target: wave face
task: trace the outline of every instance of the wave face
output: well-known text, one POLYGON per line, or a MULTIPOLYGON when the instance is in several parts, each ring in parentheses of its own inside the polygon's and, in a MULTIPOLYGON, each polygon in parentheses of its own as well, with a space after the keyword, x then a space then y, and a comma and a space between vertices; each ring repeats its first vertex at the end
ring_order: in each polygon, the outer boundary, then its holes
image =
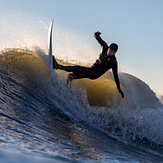
MULTIPOLYGON (((32 51, 21 49, 6 49, 1 51, 0 60, 0 86, 1 90, 0 95, 1 110, 0 108, 1 124, 4 127, 4 132, 0 134, 1 141, 4 142, 11 138, 11 142, 18 143, 23 137, 13 136, 13 131, 17 133, 28 134, 31 137, 40 134, 39 139, 43 137, 47 137, 48 141, 55 139, 57 143, 57 137, 61 137, 60 141, 64 142, 65 135, 72 132, 71 127, 77 122, 101 131, 111 137, 122 142, 156 152, 162 155, 163 136, 163 107, 153 91, 149 87, 149 86, 139 79, 131 75, 123 73, 120 73, 120 79, 125 95, 124 99, 119 95, 113 80, 112 74, 108 73, 96 80, 90 81, 92 80, 85 79, 74 81, 71 87, 67 87, 64 79, 67 74, 61 71, 58 71, 59 76, 54 72, 53 76, 50 76, 47 61, 48 59, 44 52, 39 49, 36 49, 32 51), (27 133, 20 126, 20 124, 29 129, 27 133), (66 134, 61 136, 60 131, 61 130, 67 130, 66 134), (10 132, 5 130, 5 128, 9 128, 10 125, 10 132), (4 137, 5 133, 8 137, 4 137)), ((39 148, 44 148, 39 144, 39 140, 34 144, 39 146, 39 148)), ((44 142, 45 147, 47 142, 44 142)))

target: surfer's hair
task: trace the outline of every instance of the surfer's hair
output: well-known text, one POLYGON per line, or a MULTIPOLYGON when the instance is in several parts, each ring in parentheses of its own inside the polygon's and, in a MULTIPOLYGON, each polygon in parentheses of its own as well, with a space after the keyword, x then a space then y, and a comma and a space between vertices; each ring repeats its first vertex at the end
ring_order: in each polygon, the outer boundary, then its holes
POLYGON ((116 53, 118 49, 118 45, 115 43, 111 43, 113 44, 110 44, 109 48, 115 52, 116 53))

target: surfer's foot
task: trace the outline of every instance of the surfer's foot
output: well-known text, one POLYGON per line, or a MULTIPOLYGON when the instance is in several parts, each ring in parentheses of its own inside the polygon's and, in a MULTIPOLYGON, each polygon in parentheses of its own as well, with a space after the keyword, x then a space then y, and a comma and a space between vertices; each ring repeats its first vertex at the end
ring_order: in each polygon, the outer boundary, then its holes
POLYGON ((71 84, 71 83, 74 78, 74 74, 72 73, 71 72, 68 76, 67 80, 67 84, 71 84))
POLYGON ((52 56, 53 60, 53 69, 58 69, 59 64, 57 62, 54 57, 55 56, 52 56))

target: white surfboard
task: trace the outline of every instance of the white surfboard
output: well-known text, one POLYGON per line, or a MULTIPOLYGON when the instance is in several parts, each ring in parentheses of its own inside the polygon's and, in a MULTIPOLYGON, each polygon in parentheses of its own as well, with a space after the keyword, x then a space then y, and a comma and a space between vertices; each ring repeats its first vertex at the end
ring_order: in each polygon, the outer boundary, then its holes
POLYGON ((53 67, 53 62, 52 53, 53 55, 52 48, 52 41, 53 27, 53 22, 55 21, 52 21, 49 28, 48 39, 48 50, 49 62, 49 66, 50 72, 51 74, 53 70, 54 72, 53 67))

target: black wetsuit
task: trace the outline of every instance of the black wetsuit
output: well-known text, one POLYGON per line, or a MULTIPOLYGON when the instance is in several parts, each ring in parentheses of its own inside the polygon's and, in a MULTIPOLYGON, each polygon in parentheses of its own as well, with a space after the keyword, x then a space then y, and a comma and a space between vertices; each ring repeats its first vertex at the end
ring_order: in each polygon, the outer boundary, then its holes
POLYGON ((96 79, 103 75, 105 72, 111 68, 113 72, 114 77, 118 90, 120 90, 120 84, 118 76, 118 66, 117 61, 115 55, 111 56, 108 56, 107 53, 109 47, 105 41, 99 36, 95 36, 96 39, 102 47, 102 51, 99 57, 96 61, 91 67, 75 66, 61 66, 58 68, 64 70, 68 72, 73 72, 69 74, 69 78, 75 79, 88 78, 92 79, 96 79))

